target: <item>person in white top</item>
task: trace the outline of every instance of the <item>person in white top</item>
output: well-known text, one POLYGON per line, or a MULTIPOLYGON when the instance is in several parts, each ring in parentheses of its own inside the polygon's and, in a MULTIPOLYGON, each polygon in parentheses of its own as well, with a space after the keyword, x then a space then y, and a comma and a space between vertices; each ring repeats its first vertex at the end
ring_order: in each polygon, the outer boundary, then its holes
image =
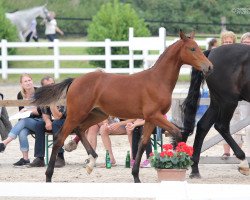
POLYGON ((57 32, 62 35, 64 35, 64 32, 57 26, 57 22, 55 18, 55 13, 51 11, 50 13, 49 11, 49 17, 45 22, 45 34, 48 40, 52 42, 53 42, 56 37, 56 32, 57 32))

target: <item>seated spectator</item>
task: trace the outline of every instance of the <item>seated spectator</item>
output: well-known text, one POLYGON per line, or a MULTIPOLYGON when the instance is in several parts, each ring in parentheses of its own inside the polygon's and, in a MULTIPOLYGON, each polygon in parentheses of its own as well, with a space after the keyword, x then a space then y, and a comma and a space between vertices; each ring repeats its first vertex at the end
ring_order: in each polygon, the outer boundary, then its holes
MULTIPOLYGON (((7 138, 8 134, 12 127, 12 125, 10 121, 9 122, 9 117, 6 107, 0 107, 0 131, 1 139, 4 140, 7 138)), ((1 92, 0 95, 0 101, 3 100, 4 96, 1 92)))
MULTIPOLYGON (((136 119, 126 125, 126 130, 128 135, 132 135, 132 147, 131 166, 133 166, 135 162, 136 155, 138 150, 139 143, 142 136, 143 126, 145 122, 145 120, 141 119, 136 119)), ((146 147, 146 160, 143 161, 140 166, 143 168, 146 168, 151 167, 150 162, 148 158, 149 158, 149 155, 152 151, 152 147, 151 142, 150 140, 148 144, 146 147)))
MULTIPOLYGON (((116 165, 116 160, 115 160, 111 145, 111 141, 109 135, 117 135, 126 134, 126 128, 125 128, 127 124, 133 121, 133 119, 124 120, 120 120, 117 118, 109 117, 107 121, 106 119, 103 123, 103 124, 100 129, 100 133, 104 147, 105 147, 105 149, 109 151, 111 163, 113 167, 114 166, 116 165)), ((128 134, 128 138, 130 145, 131 148, 132 146, 132 135, 130 134, 128 134)))
MULTIPOLYGON (((20 113, 21 112, 29 110, 32 111, 30 117, 19 120, 17 123, 10 131, 7 138, 0 143, 0 152, 3 152, 8 144, 19 136, 20 149, 22 153, 23 156, 18 162, 14 163, 14 166, 21 166, 29 164, 30 162, 28 154, 29 150, 29 145, 27 135, 32 131, 36 132, 39 126, 44 124, 41 118, 41 111, 39 108, 32 106, 20 106, 19 109, 20 113)), ((18 94, 17 97, 18 100, 22 99, 27 100, 33 99, 32 98, 36 89, 34 86, 32 78, 29 74, 24 74, 20 76, 20 80, 21 90, 18 94)))
MULTIPOLYGON (((111 141, 109 137, 109 134, 124 134, 126 133, 126 129, 125 127, 127 123, 132 121, 134 120, 130 120, 120 121, 118 118, 110 117, 108 119, 103 121, 102 123, 98 124, 100 131, 101 136, 105 149, 110 151, 109 152, 110 156, 112 165, 115 166, 116 162, 114 156, 111 145, 111 141)), ((78 136, 75 136, 73 140, 69 141, 65 146, 65 150, 69 152, 74 151, 77 147, 78 143, 80 140, 78 136)), ((97 147, 93 146, 91 141, 95 141, 95 145, 96 143, 96 137, 98 132, 95 126, 96 126, 98 125, 94 125, 94 126, 90 127, 87 133, 88 133, 89 137, 91 135, 94 137, 91 139, 87 138, 94 149, 97 147)), ((128 138, 130 145, 131 147, 132 145, 132 134, 128 134, 128 138)), ((84 164, 88 163, 88 159, 86 159, 84 164)))
MULTIPOLYGON (((63 106, 57 107, 59 106, 51 106, 42 109, 42 116, 45 124, 45 128, 46 129, 43 128, 43 131, 36 132, 35 142, 35 146, 34 157, 36 157, 33 161, 29 166, 32 167, 41 167, 45 166, 44 159, 45 153, 45 129, 47 130, 48 131, 52 131, 53 135, 53 140, 55 135, 59 130, 62 126, 64 122, 66 117, 65 112, 65 110, 63 106)), ((61 148, 58 153, 57 158, 55 163, 55 167, 61 167, 65 166, 64 152, 63 148, 61 148)), ((44 85, 54 84, 55 83, 53 78, 49 76, 45 76, 41 81, 41 84, 44 85)))

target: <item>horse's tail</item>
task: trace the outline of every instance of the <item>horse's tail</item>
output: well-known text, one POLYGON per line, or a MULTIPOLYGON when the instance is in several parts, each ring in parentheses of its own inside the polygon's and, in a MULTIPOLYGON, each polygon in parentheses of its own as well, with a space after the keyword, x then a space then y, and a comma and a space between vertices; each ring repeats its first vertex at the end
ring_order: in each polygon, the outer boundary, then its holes
POLYGON ((191 134, 192 134, 194 129, 195 123, 195 118, 199 102, 200 96, 200 86, 204 79, 204 77, 201 71, 195 70, 197 69, 192 68, 192 71, 190 85, 187 97, 186 98, 182 105, 183 119, 184 130, 183 134, 187 137, 191 134))
POLYGON ((49 105, 60 100, 62 98, 63 94, 66 94, 67 92, 67 91, 64 93, 65 89, 68 89, 69 85, 70 86, 74 79, 73 78, 70 78, 66 79, 60 83, 59 83, 52 85, 43 86, 43 87, 37 89, 35 93, 33 102, 31 103, 37 106, 44 106, 49 105))

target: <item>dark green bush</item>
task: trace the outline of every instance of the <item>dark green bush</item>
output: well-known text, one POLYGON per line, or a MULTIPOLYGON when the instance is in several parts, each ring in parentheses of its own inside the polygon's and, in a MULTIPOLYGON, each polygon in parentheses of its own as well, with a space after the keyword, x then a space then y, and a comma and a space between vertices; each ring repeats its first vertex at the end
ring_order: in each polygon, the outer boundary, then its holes
MULTIPOLYGON (((10 21, 5 17, 5 12, 3 8, 1 1, 0 3, 0 35, 0 40, 5 39, 9 41, 17 41, 17 31, 14 25, 12 25, 10 21)), ((8 49, 8 53, 12 55, 16 53, 15 49, 8 49)), ((0 55, 1 53, 1 48, 0 50, 0 55)), ((0 66, 1 68, 1 64, 0 62, 0 66)))
MULTIPOLYGON (((107 37, 113 41, 128 41, 128 35, 129 27, 133 27, 135 36, 149 36, 150 34, 143 20, 139 18, 137 14, 130 4, 121 3, 117 0, 112 1, 114 2, 110 2, 103 5, 100 10, 94 18, 88 29, 88 41, 104 41, 107 37)), ((118 47, 113 47, 111 51, 112 51, 112 55, 128 54, 128 48, 118 47)), ((129 66, 128 61, 112 61, 112 67, 117 68, 125 68, 129 66)), ((89 54, 100 54, 104 55, 106 49, 102 48, 89 48, 88 50, 89 54)), ((96 66, 100 67, 104 66, 104 61, 93 61, 90 63, 96 66)), ((138 66, 138 63, 135 64, 138 66)))

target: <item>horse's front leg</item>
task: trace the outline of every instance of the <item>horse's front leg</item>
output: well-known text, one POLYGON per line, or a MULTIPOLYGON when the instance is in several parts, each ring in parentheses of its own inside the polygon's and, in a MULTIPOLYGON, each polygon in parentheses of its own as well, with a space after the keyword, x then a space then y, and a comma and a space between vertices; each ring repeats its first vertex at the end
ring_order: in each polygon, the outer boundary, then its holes
POLYGON ((155 127, 155 125, 149 122, 145 122, 145 124, 143 128, 143 134, 141 139, 140 142, 136 156, 135 161, 135 163, 132 169, 132 174, 134 178, 134 182, 136 183, 140 183, 141 182, 139 178, 139 169, 142 156, 145 150, 147 145, 150 140, 150 137, 155 127))
POLYGON ((194 152, 192 157, 193 165, 191 166, 192 170, 190 176, 188 177, 193 178, 201 178, 198 165, 199 163, 201 150, 204 139, 206 136, 208 132, 214 123, 216 118, 217 113, 215 109, 211 107, 211 104, 210 106, 206 112, 197 124, 197 128, 194 142, 193 149, 194 147, 194 152))
POLYGON ((149 122, 150 121, 157 126, 158 126, 166 130, 176 141, 176 142, 180 142, 182 138, 182 135, 180 129, 166 119, 164 115, 160 113, 156 113, 155 115, 151 115, 149 118, 149 122))
POLYGON ((19 31, 18 33, 20 41, 23 42, 25 42, 25 39, 23 35, 22 31, 19 31))

